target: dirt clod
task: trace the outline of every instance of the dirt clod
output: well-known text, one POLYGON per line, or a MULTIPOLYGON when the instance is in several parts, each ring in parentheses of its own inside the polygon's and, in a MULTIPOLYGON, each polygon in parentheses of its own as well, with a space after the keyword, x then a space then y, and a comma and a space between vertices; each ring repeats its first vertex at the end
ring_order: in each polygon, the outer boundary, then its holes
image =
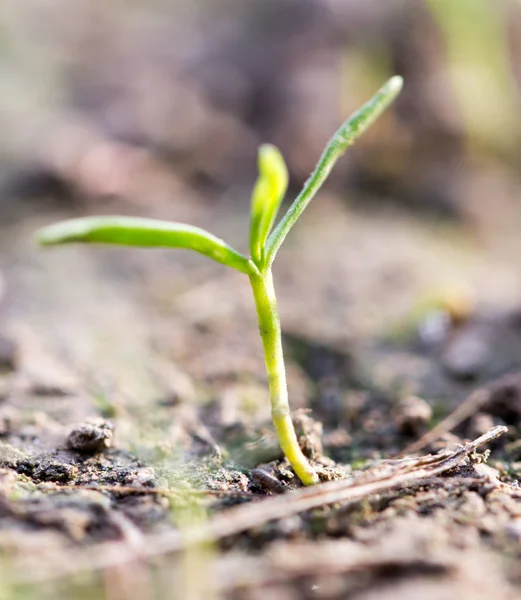
POLYGON ((32 470, 29 464, 28 472, 35 481, 44 482, 68 483, 72 481, 76 478, 78 470, 75 466, 65 463, 59 460, 54 460, 50 458, 39 463, 32 470))
POLYGON ((251 477, 253 482, 258 485, 264 490, 268 492, 279 493, 283 493, 286 489, 284 485, 275 477, 268 471, 260 468, 256 468, 251 471, 251 477))
POLYGON ((66 442, 68 448, 83 453, 97 453, 102 451, 111 447, 113 439, 114 426, 111 422, 100 418, 99 419, 88 421, 77 426, 68 434, 66 442))

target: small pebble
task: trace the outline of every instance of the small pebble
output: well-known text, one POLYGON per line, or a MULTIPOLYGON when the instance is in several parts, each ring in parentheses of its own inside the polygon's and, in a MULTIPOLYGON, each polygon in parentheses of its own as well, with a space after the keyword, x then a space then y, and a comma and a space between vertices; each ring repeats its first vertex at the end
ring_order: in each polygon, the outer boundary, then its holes
POLYGON ((111 447, 113 439, 113 435, 114 427, 112 422, 100 418, 83 423, 77 426, 68 434, 66 442, 68 448, 81 452, 88 453, 94 453, 101 452, 106 449, 111 447))
POLYGON ((256 468, 251 471, 251 476, 254 482, 260 485, 264 490, 276 493, 284 493, 286 490, 285 486, 275 477, 267 471, 259 468, 256 468))

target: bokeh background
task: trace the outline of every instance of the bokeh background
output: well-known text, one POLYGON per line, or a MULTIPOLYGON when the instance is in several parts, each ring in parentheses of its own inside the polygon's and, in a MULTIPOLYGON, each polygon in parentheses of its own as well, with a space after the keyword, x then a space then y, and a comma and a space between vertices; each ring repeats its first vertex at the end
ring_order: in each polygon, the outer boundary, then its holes
MULTIPOLYGON (((95 214, 140 215, 186 222, 206 228, 246 253, 250 195, 256 176, 256 150, 261 142, 276 143, 287 160, 291 178, 287 206, 307 178, 332 132, 392 75, 402 75, 406 83, 398 100, 337 164, 329 180, 285 242, 274 267, 287 358, 291 405, 311 410, 324 427, 325 454, 347 463, 393 455, 456 407, 477 386, 521 366, 521 2, 515 0, 115 0, 106 3, 87 0, 3 0, 0 13, 0 439, 35 456, 55 456, 72 424, 99 414, 116 422, 116 445, 155 469, 128 480, 177 489, 179 463, 226 450, 239 467, 227 478, 229 487, 248 486, 247 468, 280 455, 270 424, 265 374, 251 294, 245 277, 192 253, 74 246, 43 251, 35 243, 35 230, 58 219, 95 214)), ((59 508, 55 521, 33 510, 33 490, 17 490, 33 520, 50 538, 21 534, 1 538, 22 557, 41 559, 50 541, 61 549, 105 539, 99 514, 68 531, 69 515, 59 508)), ((507 400, 499 407, 465 423, 460 436, 477 436, 492 425, 508 424, 512 441, 519 432, 521 404, 507 400)), ((159 499, 145 506, 120 503, 118 507, 144 530, 169 529, 159 499)), ((106 598, 152 597, 137 571, 128 581, 106 578, 106 598)), ((189 574, 188 585, 200 583, 204 561, 189 574)), ((71 506, 82 515, 89 513, 73 498, 71 506)), ((7 588, 0 588, 0 596, 15 597, 7 588)))
MULTIPOLYGON (((74 383, 95 398, 109 396, 146 409, 156 398, 213 398, 219 406, 236 407, 218 417, 233 424, 239 406, 255 406, 267 418, 263 367, 250 293, 242 277, 188 253, 71 247, 44 253, 34 245, 34 231, 41 225, 70 216, 113 213, 153 216, 189 222, 206 228, 246 250, 250 191, 256 176, 256 149, 261 142, 273 142, 284 152, 291 173, 290 198, 298 192, 333 130, 392 74, 403 75, 406 86, 395 104, 338 164, 326 186, 287 241, 275 266, 295 406, 308 406, 331 360, 314 372, 299 360, 301 346, 330 348, 367 369, 370 377, 434 397, 453 396, 454 386, 438 382, 426 389, 417 383, 432 366, 383 352, 380 340, 398 339, 420 323, 426 345, 433 343, 438 367, 459 381, 502 373, 516 364, 519 345, 516 331, 521 289, 519 266, 521 15, 520 2, 481 0, 391 0, 387 2, 344 0, 293 0, 99 3, 57 1, 4 2, 0 10, 0 114, 3 122, 0 143, 0 266, 3 285, 0 309, 5 364, 11 362, 13 351, 30 380, 54 390, 74 383), (484 314, 485 324, 447 344, 447 321, 484 314), (507 325, 496 330, 496 314, 508 314, 507 325)), ((140 434, 123 429, 122 437, 129 443, 140 434)))
POLYGON ((399 103, 386 120, 335 170, 339 191, 358 190, 393 198, 419 209, 476 218, 484 202, 469 192, 470 180, 507 179, 510 171, 515 173, 519 127, 519 67, 518 63, 519 3, 512 1, 422 1, 392 0, 388 2, 325 1, 209 2, 112 3, 106 7, 87 2, 6 2, 2 9, 2 155, 5 173, 22 169, 41 174, 88 198, 114 194, 145 205, 168 193, 168 176, 191 186, 204 185, 209 197, 251 181, 256 146, 267 139, 280 146, 289 163, 295 187, 303 182, 332 130, 390 74, 401 73, 407 84, 399 103))
MULTIPOLYGON (((264 375, 250 293, 241 276, 188 253, 71 247, 43 253, 34 244, 35 229, 62 217, 109 213, 143 215, 189 222, 206 228, 246 251, 250 192, 256 176, 256 153, 259 143, 274 142, 285 155, 291 173, 290 199, 298 192, 334 129, 393 73, 403 75, 406 86, 395 104, 338 164, 326 186, 287 241, 274 267, 286 337, 356 355, 376 340, 398 337, 432 309, 466 315, 473 311, 518 313, 521 292, 519 264, 520 190, 521 7, 519 2, 482 0, 394 0, 390 1, 296 0, 98 3, 57 1, 4 2, 1 9, 0 110, 1 122, 0 265, 4 290, 0 307, 7 362, 13 349, 33 379, 64 378, 141 405, 164 395, 198 397, 201 385, 218 401, 227 394, 263 407, 264 375)), ((460 347, 436 346, 443 368, 472 379, 488 368, 504 333, 490 335, 487 329, 460 347)), ((377 354, 361 361, 391 380, 417 378, 417 364, 377 354)), ((309 404, 316 375, 289 360, 296 406, 309 404)), ((447 314, 438 313, 425 326, 427 338, 437 343, 444 337, 447 314)), ((500 373, 515 362, 509 337, 507 359, 491 370, 500 373)), ((440 385, 426 395, 450 394, 440 385)))

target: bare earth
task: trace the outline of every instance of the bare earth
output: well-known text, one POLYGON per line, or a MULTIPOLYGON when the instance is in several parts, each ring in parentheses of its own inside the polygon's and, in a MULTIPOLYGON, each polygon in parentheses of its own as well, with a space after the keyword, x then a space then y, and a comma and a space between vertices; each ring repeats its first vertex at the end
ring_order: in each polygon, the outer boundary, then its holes
MULTIPOLYGON (((455 224, 426 222, 390 209, 354 210, 344 200, 324 194, 311 208, 279 255, 275 273, 287 354, 290 392, 303 447, 316 465, 327 490, 370 483, 359 497, 351 491, 310 502, 280 454, 270 426, 266 385, 252 302, 245 278, 190 254, 81 247, 41 251, 31 242, 37 226, 86 209, 45 199, 8 205, 0 229, 0 367, 0 598, 195 598, 272 599, 515 598, 521 594, 521 493, 517 484, 521 473, 521 324, 516 235, 495 236, 493 226, 481 236, 471 236, 455 224), (452 452, 496 426, 506 426, 506 434, 461 456, 457 466, 396 479, 406 463, 391 460, 458 407, 476 389, 466 412, 418 453, 452 452)), ((240 199, 207 203, 192 192, 191 202, 158 208, 156 216, 194 222, 244 248, 248 206, 240 199)), ((91 212, 133 212, 128 206, 91 206, 91 212)))

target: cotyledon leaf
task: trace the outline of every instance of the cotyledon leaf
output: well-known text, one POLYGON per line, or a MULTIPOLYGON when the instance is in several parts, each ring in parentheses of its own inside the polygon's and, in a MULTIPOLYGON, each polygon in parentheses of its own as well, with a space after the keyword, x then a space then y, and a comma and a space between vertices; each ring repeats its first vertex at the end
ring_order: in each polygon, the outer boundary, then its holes
POLYGON ((250 238, 250 250, 252 258, 257 265, 261 262, 265 243, 273 224, 288 184, 288 172, 283 158, 280 152, 274 145, 265 144, 259 147, 258 157, 259 175, 253 191, 251 207, 250 238))
POLYGON ((97 243, 142 247, 185 248, 193 250, 244 273, 251 273, 251 262, 219 238, 200 228, 186 224, 145 218, 118 216, 104 216, 102 217, 90 217, 67 220, 45 227, 39 231, 37 238, 40 244, 47 246, 74 242, 97 243))

